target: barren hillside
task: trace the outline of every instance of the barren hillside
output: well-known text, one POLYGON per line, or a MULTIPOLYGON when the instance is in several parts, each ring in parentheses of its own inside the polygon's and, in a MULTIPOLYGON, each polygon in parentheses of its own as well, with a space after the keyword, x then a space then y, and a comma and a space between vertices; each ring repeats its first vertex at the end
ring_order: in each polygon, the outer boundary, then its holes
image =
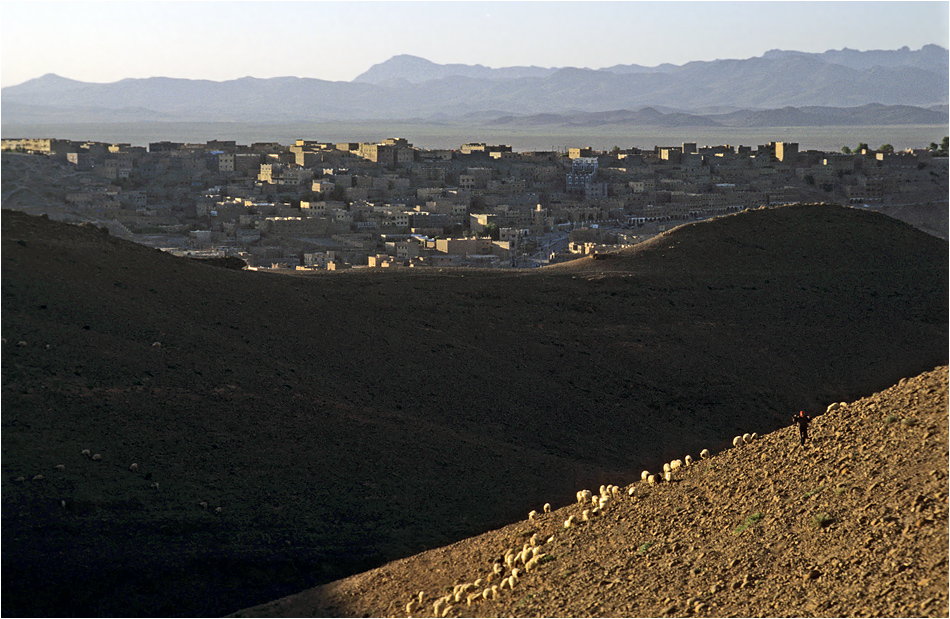
POLYGON ((2 283, 3 613, 10 615, 186 616, 227 614, 516 522, 543 502, 567 506, 580 488, 633 482, 642 470, 705 447, 718 452, 742 431, 764 434, 788 425, 790 412, 854 399, 947 362, 948 243, 881 215, 838 206, 815 205, 757 210, 674 230, 624 255, 526 272, 445 270, 357 271, 300 277, 230 270, 175 257, 111 237, 99 230, 3 210, 2 283))
POLYGON ((701 460, 677 471, 671 483, 652 486, 641 480, 619 489, 598 517, 584 521, 583 512, 593 509, 590 503, 568 505, 547 514, 536 504, 537 516, 443 548, 432 550, 352 577, 235 614, 239 617, 377 616, 576 617, 601 616, 791 616, 944 617, 948 615, 948 368, 943 366, 826 413, 811 423, 811 441, 801 448, 796 428, 788 427, 701 460), (521 560, 506 565, 505 554, 520 552, 535 539, 539 564, 527 570, 521 560), (516 586, 501 585, 518 568, 516 586))

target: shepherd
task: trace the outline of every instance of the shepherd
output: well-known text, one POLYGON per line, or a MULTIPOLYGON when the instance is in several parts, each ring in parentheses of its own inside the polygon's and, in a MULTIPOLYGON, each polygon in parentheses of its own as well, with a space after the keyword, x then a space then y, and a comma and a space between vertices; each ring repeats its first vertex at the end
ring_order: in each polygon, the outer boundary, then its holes
POLYGON ((799 411, 799 413, 793 417, 793 422, 798 424, 800 432, 801 445, 804 446, 808 437, 807 434, 808 424, 812 418, 803 411, 799 411))

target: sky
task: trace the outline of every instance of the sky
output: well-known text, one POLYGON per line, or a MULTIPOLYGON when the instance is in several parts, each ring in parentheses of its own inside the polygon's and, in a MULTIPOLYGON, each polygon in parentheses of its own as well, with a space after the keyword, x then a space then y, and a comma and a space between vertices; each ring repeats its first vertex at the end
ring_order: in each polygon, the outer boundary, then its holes
POLYGON ((756 57, 771 49, 822 52, 831 49, 918 49, 927 43, 950 47, 950 1, 742 2, 529 1, 525 2, 449 1, 434 2, 186 1, 154 2, 132 0, 99 2, 4 1, 0 2, 0 86, 11 86, 51 73, 75 80, 105 83, 127 78, 168 77, 222 81, 249 76, 261 78, 293 76, 345 82, 397 54, 411 54, 438 63, 480 64, 491 67, 522 66, 602 68, 619 64, 683 64, 690 61, 756 57))

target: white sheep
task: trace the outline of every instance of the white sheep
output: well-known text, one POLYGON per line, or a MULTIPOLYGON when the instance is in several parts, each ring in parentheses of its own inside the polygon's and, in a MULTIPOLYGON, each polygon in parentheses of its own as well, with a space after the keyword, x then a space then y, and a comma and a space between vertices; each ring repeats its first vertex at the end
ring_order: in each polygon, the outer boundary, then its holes
POLYGON ((671 471, 672 466, 668 463, 664 463, 662 468, 663 468, 664 473, 671 471))
POLYGON ((97 454, 99 453, 92 455, 92 460, 95 461, 101 461, 102 457, 101 454, 97 454))
POLYGON ((56 465, 55 469, 59 472, 64 472, 66 467, 62 464, 58 464, 60 465, 56 465))
POLYGON ((609 497, 607 496, 602 496, 600 499, 598 507, 599 509, 603 510, 606 505, 607 505, 609 501, 609 497))
POLYGON ((572 526, 575 517, 572 515, 565 520, 564 524, 564 528, 569 528, 572 526))
POLYGON ((649 475, 647 479, 647 483, 650 485, 656 485, 657 481, 656 475, 649 475))
POLYGON ((137 463, 132 463, 129 468, 130 471, 133 472, 137 472, 139 467, 137 463))
POLYGON ((504 572, 504 567, 499 563, 495 562, 493 566, 493 572, 495 575, 499 575, 504 572))
POLYGON ((743 442, 745 443, 749 443, 752 441, 752 437, 750 433, 746 433, 742 435, 743 442))
POLYGON ((32 481, 39 481, 44 479, 44 476, 41 474, 36 474, 32 479, 32 481))
POLYGON ((440 598, 433 603, 433 616, 439 616, 441 608, 444 603, 443 598, 440 598))
POLYGON ((529 541, 529 545, 533 547, 539 546, 538 545, 538 534, 536 533, 534 534, 533 534, 529 541))
POLYGON ((645 470, 641 472, 641 479, 642 481, 646 481, 650 474, 649 471, 645 470))
POLYGON ((677 459, 670 462, 670 471, 673 472, 677 471, 682 465, 682 461, 677 459))
POLYGON ((443 610, 442 609, 441 617, 446 617, 451 611, 453 607, 449 604, 448 605, 447 604, 443 610))
POLYGON ((666 471, 664 474, 664 480, 669 483, 672 481, 672 471, 666 471))
POLYGON ((692 457, 690 455, 686 455, 684 459, 685 466, 687 466, 688 467, 692 465, 693 461, 692 457))
POLYGON ((710 457, 710 453, 707 449, 703 449, 700 453, 700 457, 704 459, 710 457))
POLYGON ((635 494, 635 486, 631 486, 628 490, 627 492, 629 496, 633 497, 635 494))
POLYGON ((412 600, 406 604, 406 613, 407 615, 411 615, 416 605, 416 600, 412 600))
POLYGON ((91 455, 91 451, 88 449, 83 449, 81 453, 81 455, 88 457, 92 456, 91 455))
POLYGON ((592 495, 590 491, 585 489, 585 490, 578 491, 577 496, 577 502, 580 503, 586 502, 590 500, 592 495))
POLYGON ((588 521, 589 519, 589 511, 591 510, 583 510, 581 517, 582 521, 588 521))
POLYGON ((733 446, 737 448, 743 444, 743 440, 741 436, 735 436, 733 440, 733 446))
POLYGON ((545 506, 544 504, 543 509, 544 513, 550 513, 551 511, 551 504, 549 503, 545 503, 545 506))
POLYGON ((758 437, 757 433, 752 433, 751 436, 751 440, 754 441, 758 439, 758 437))
POLYGON ((421 606, 424 602, 424 591, 420 591, 417 598, 418 600, 418 604, 421 606))
POLYGON ((528 517, 529 521, 533 521, 538 514, 535 510, 533 510, 529 512, 528 517))

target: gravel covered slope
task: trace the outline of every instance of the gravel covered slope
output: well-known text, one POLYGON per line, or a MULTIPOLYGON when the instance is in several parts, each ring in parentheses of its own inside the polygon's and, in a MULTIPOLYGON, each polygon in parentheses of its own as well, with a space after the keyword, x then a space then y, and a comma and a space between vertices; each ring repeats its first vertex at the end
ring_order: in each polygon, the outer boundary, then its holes
POLYGON ((948 615, 948 368, 940 367, 817 417, 811 425, 812 442, 802 449, 794 426, 759 437, 755 442, 715 454, 678 473, 672 484, 651 487, 641 481, 625 488, 596 521, 578 522, 585 505, 569 505, 486 534, 385 565, 380 568, 238 613, 234 616, 407 616, 407 604, 422 592, 423 603, 412 610, 411 616, 433 616, 433 603, 459 585, 483 579, 473 593, 496 586, 510 571, 492 577, 492 566, 510 549, 518 552, 537 533, 543 558, 537 567, 519 577, 513 590, 505 586, 494 599, 478 598, 467 604, 468 592, 441 607, 446 616, 936 616, 948 615), (575 525, 563 528, 567 517, 575 515, 575 525))
MULTIPOLYGON (((3 616, 222 616, 500 528, 548 502, 564 507, 579 488, 631 483, 642 470, 705 447, 720 452, 738 432, 781 430, 797 409, 822 410, 831 402, 852 400, 948 362, 948 243, 881 215, 830 205, 805 205, 751 211, 677 228, 615 257, 523 271, 447 269, 359 269, 294 276, 218 268, 130 243, 98 229, 2 210, 2 543, 3 616)), ((742 522, 760 506, 733 515, 742 522)), ((425 590, 446 586, 441 576, 425 590)))

